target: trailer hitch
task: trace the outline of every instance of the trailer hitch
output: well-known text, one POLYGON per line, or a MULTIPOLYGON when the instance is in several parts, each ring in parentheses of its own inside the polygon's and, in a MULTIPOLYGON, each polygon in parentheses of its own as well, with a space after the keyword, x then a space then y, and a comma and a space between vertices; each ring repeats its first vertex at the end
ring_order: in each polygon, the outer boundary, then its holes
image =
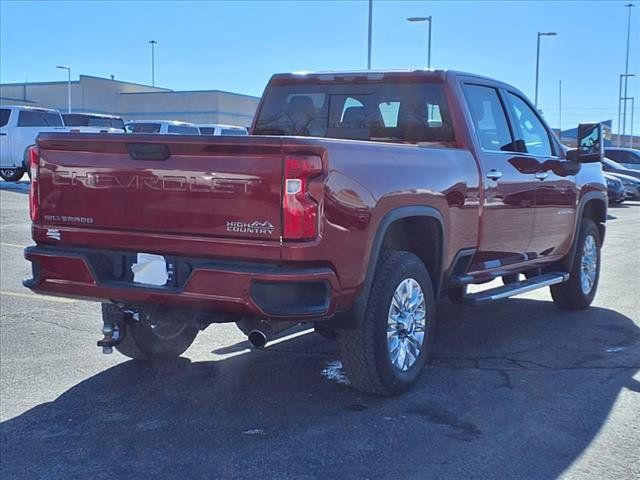
POLYGON ((122 341, 126 333, 126 324, 140 321, 140 313, 132 310, 122 310, 122 315, 114 315, 107 319, 105 318, 101 333, 105 336, 97 342, 97 346, 102 347, 103 354, 111 354, 113 351, 113 347, 119 345, 122 341))

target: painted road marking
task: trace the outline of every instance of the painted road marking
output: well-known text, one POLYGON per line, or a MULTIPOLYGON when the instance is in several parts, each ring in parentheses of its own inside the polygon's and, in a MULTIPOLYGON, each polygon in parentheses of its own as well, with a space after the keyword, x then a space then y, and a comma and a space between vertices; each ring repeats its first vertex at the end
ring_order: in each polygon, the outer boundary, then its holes
POLYGON ((14 292, 4 291, 0 291, 0 295, 13 296, 13 297, 34 299, 64 303, 74 303, 78 301, 76 300, 59 297, 55 297, 43 295, 39 295, 26 293, 14 292))
POLYGON ((0 243, 1 246, 5 246, 18 248, 22 249, 26 248, 26 245, 20 245, 8 243, 1 242, 3 243, 0 243))

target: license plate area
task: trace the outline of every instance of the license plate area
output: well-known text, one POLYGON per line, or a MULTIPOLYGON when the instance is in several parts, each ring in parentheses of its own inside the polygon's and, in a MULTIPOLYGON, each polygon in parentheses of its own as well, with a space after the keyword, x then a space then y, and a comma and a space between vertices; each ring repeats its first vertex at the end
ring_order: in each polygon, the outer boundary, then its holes
POLYGON ((139 252, 140 253, 128 255, 127 262, 128 266, 127 273, 127 280, 135 284, 158 287, 174 287, 177 285, 176 272, 176 261, 175 257, 139 252))

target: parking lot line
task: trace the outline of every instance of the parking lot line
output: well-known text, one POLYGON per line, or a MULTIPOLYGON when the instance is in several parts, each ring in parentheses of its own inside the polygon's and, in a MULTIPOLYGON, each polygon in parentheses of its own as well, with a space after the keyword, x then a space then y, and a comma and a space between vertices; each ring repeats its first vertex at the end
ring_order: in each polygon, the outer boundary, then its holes
POLYGON ((23 249, 27 247, 24 245, 20 245, 8 243, 0 242, 0 246, 5 246, 18 248, 23 249))
POLYGON ((0 295, 12 296, 22 298, 29 298, 50 301, 62 303, 75 303, 78 301, 76 300, 59 297, 55 297, 43 295, 39 295, 26 293, 14 292, 4 291, 0 291, 0 295))

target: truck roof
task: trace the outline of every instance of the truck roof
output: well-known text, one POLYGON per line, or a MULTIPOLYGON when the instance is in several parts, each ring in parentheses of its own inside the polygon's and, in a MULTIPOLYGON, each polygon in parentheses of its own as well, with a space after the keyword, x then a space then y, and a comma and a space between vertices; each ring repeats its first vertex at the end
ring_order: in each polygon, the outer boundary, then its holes
POLYGON ((12 109, 19 110, 38 111, 43 112, 60 113, 60 111, 59 110, 42 107, 38 107, 22 105, 2 105, 2 108, 12 109))
POLYGON ((414 77, 437 78, 443 81, 449 76, 458 76, 473 77, 488 80, 494 82, 503 83, 498 80, 487 76, 462 71, 443 69, 396 69, 392 70, 359 70, 337 71, 327 71, 309 72, 305 71, 285 73, 277 73, 272 76, 272 80, 280 80, 310 78, 316 78, 324 80, 331 80, 342 77, 365 77, 370 80, 383 80, 386 76, 399 77, 414 77))

